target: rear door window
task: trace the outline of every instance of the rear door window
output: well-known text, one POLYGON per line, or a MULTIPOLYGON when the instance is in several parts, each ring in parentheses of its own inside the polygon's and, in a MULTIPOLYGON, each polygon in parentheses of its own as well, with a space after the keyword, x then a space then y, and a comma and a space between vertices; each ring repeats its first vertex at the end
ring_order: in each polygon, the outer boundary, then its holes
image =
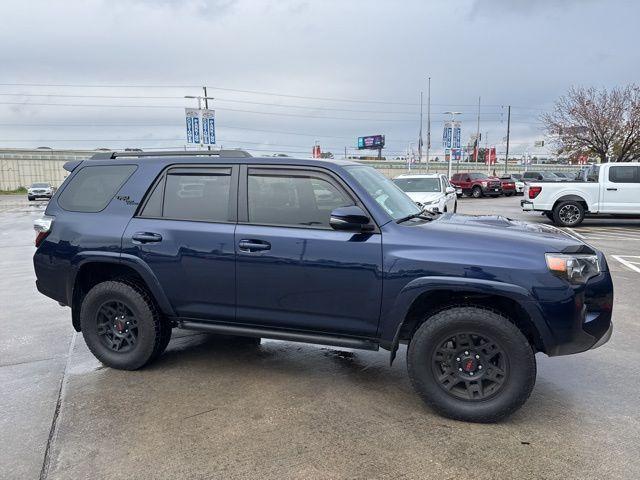
POLYGON ((611 166, 609 170, 609 181, 616 183, 636 183, 640 182, 640 180, 638 177, 638 167, 634 166, 611 166))
POLYGON ((161 218, 176 220, 186 220, 220 222, 227 222, 232 220, 232 212, 230 212, 231 168, 219 168, 197 169, 179 168, 168 172, 157 184, 148 198, 140 215, 144 217, 161 218))
POLYGON ((71 180, 58 199, 58 204, 64 209, 69 211, 94 213, 103 210, 131 175, 136 169, 136 165, 106 165, 104 166, 87 166, 82 168, 71 180))

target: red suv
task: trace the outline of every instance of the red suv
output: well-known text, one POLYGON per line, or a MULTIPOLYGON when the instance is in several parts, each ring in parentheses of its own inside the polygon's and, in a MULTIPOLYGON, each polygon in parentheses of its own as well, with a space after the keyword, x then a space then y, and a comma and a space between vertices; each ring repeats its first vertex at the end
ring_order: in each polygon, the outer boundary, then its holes
POLYGON ((492 178, 482 173, 455 173, 452 177, 450 182, 455 186, 461 188, 463 194, 469 195, 475 198, 479 198, 485 196, 490 196, 495 197, 500 196, 503 192, 502 182, 498 179, 492 178))

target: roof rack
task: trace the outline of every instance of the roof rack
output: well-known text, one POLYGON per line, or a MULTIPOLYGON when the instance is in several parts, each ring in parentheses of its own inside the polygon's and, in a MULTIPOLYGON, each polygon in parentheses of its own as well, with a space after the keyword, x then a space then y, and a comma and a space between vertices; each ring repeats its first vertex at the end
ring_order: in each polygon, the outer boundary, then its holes
POLYGON ((150 151, 146 152, 140 151, 124 151, 102 152, 94 154, 91 158, 96 160, 111 159, 115 159, 121 157, 163 157, 168 156, 172 157, 179 156, 214 156, 224 158, 244 158, 253 157, 249 153, 243 150, 208 150, 186 151, 178 150, 180 151, 170 151, 154 152, 150 151))

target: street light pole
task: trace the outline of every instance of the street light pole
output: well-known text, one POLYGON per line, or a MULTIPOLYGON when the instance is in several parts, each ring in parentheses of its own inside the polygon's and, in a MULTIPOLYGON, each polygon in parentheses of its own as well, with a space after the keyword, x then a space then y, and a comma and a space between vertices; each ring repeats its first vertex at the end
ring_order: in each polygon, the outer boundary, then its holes
POLYGON ((427 171, 429 171, 430 152, 431 140, 431 119, 430 112, 431 108, 430 95, 430 91, 431 77, 428 77, 427 114, 427 132, 426 153, 426 157, 427 171))
POLYGON ((506 146, 505 165, 505 169, 504 173, 507 174, 508 166, 509 145, 510 137, 510 121, 511 111, 511 107, 509 104, 508 109, 508 114, 507 133, 506 146))
MULTIPOLYGON (((452 160, 454 140, 455 128, 455 115, 461 114, 462 112, 447 111, 442 113, 451 115, 451 141, 449 146, 450 152, 448 164, 448 178, 450 179, 452 175, 452 160)), ((445 155, 446 153, 446 144, 445 146, 445 155)))

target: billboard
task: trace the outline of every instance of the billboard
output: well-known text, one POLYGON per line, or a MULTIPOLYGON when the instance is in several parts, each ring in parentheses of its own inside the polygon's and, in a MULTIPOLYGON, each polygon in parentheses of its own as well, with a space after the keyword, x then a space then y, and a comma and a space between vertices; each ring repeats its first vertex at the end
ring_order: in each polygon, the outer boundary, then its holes
POLYGON ((358 137, 358 149, 382 149, 385 145, 385 135, 372 135, 368 136, 358 137))

